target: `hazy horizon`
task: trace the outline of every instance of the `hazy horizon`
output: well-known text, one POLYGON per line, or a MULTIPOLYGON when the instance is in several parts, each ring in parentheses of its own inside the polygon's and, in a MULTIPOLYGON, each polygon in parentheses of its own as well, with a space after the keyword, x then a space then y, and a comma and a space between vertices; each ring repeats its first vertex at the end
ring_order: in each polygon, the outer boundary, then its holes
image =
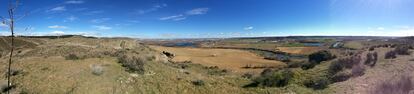
MULTIPOLYGON (((45 0, 41 2, 30 0, 20 0, 17 17, 27 13, 28 15, 17 21, 16 35, 36 36, 51 35, 66 35, 70 34, 103 37, 127 37, 151 39, 154 38, 221 38, 244 37, 296 36, 414 36, 414 13, 410 12, 414 10, 414 1, 410 0, 315 0, 311 1, 301 0, 265 0, 261 1, 249 0, 230 1, 214 0, 199 0, 195 1, 187 0, 178 1, 172 0, 147 0, 133 1, 123 0, 114 2, 109 0, 45 0)), ((8 35, 10 34, 5 24, 0 24, 0 35, 8 35)), ((0 16, 7 17, 7 6, 0 6, 0 16)), ((2 0, 0 3, 8 4, 8 0, 2 0)))

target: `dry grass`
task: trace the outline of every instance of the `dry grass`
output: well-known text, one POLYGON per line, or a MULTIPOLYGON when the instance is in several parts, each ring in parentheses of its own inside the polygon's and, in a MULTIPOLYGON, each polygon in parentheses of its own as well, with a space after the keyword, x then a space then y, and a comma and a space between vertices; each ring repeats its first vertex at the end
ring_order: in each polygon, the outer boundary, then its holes
POLYGON ((192 61, 193 63, 202 64, 206 66, 217 66, 224 69, 229 69, 236 72, 241 73, 253 71, 257 73, 261 71, 263 69, 250 69, 242 68, 247 65, 256 66, 270 66, 283 67, 287 66, 283 63, 278 61, 266 60, 254 54, 247 51, 236 50, 228 49, 212 49, 190 48, 179 48, 169 47, 151 46, 151 47, 160 51, 165 51, 173 53, 176 55, 172 60, 175 61, 192 61), (217 56, 212 56, 210 55, 215 55, 217 56))

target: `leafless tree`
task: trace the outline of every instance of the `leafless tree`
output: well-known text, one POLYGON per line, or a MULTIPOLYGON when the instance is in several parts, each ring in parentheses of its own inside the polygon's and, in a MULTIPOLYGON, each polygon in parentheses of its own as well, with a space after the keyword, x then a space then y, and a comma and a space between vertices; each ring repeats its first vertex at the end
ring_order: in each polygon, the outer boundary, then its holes
MULTIPOLYGON (((11 70, 12 60, 14 48, 14 44, 15 30, 14 32, 15 24, 15 12, 18 6, 19 2, 19 0, 10 0, 9 5, 9 7, 7 11, 8 11, 8 18, 6 19, 5 17, 1 17, 3 21, 1 22, 4 24, 8 25, 9 29, 11 33, 10 39, 11 37, 11 41, 10 45, 11 44, 9 60, 7 68, 8 68, 7 74, 8 88, 10 88, 12 83, 10 77, 11 79, 11 70)), ((10 92, 8 89, 7 94, 10 94, 10 92)))

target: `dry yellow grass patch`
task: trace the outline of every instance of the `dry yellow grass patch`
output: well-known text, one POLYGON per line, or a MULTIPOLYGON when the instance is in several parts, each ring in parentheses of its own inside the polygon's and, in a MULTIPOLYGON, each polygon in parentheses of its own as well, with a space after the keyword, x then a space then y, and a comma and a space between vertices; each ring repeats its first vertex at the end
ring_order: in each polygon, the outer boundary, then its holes
POLYGON ((318 51, 322 49, 318 47, 278 47, 276 48, 280 50, 279 51, 290 53, 295 54, 310 54, 318 51))
POLYGON ((243 69, 242 67, 247 66, 245 65, 258 66, 267 66, 282 67, 286 65, 282 62, 270 60, 266 60, 261 57, 260 57, 253 53, 251 53, 247 51, 228 49, 213 49, 191 48, 180 48, 170 47, 150 46, 153 48, 160 51, 165 51, 173 53, 176 55, 173 59, 173 61, 192 61, 193 63, 202 64, 208 66, 217 66, 221 68, 228 69, 232 70, 236 72, 248 72, 252 71, 257 72, 259 72, 263 69, 243 69))

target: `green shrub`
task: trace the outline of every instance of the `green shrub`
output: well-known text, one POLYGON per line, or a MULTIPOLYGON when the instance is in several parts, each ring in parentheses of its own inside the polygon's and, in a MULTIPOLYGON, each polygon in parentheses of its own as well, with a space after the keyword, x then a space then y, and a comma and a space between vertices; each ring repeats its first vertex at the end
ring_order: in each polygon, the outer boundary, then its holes
POLYGON ((293 72, 291 70, 287 69, 278 71, 273 71, 269 72, 268 70, 264 70, 267 72, 262 72, 262 75, 254 79, 253 78, 253 82, 249 84, 244 86, 245 87, 256 87, 260 86, 267 87, 282 87, 288 85, 291 80, 292 80, 293 76, 293 72))
POLYGON ((385 59, 393 59, 397 58, 397 53, 394 51, 390 51, 385 54, 385 59))
POLYGON ((411 54, 409 50, 409 47, 404 45, 400 45, 398 46, 393 50, 397 53, 395 54, 402 55, 410 55, 411 54))
POLYGON ((81 58, 79 57, 75 54, 70 54, 64 57, 66 58, 64 59, 69 60, 77 60, 81 58))
POLYGON ((205 84, 203 80, 194 80, 193 79, 192 84, 198 86, 203 86, 205 84))
POLYGON ((308 58, 309 62, 313 63, 317 63, 319 64, 320 62, 330 60, 336 58, 336 56, 335 56, 328 51, 324 50, 322 51, 320 51, 310 54, 308 58))
POLYGON ((302 65, 302 69, 306 70, 309 69, 310 69, 321 63, 323 61, 327 61, 335 58, 337 57, 329 52, 330 51, 322 50, 324 51, 320 51, 310 54, 308 57, 308 59, 309 63, 302 65))
POLYGON ((324 77, 320 78, 318 78, 310 79, 305 81, 304 84, 306 87, 316 89, 314 90, 319 90, 327 88, 330 83, 329 79, 328 79, 324 77))

